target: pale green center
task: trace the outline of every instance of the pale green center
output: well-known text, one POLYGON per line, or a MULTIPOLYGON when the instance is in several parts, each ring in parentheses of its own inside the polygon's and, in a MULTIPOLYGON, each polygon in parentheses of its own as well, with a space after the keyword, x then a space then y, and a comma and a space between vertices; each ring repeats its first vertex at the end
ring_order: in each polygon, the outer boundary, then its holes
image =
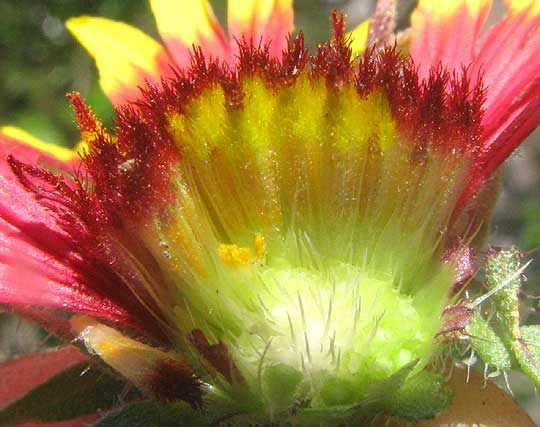
POLYGON ((375 383, 385 381, 410 362, 418 360, 419 369, 428 363, 437 347, 433 339, 441 323, 440 318, 451 276, 445 268, 421 276, 422 286, 412 292, 405 291, 404 271, 391 271, 392 250, 388 250, 388 268, 380 268, 380 259, 375 268, 366 258, 353 263, 315 253, 315 248, 308 249, 308 240, 298 239, 295 244, 270 245, 264 259, 249 256, 247 248, 228 246, 229 250, 216 264, 203 289, 197 288, 201 298, 191 306, 201 306, 201 311, 187 317, 184 310, 178 311, 180 322, 187 322, 186 328, 195 327, 202 329, 211 342, 224 342, 251 390, 270 407, 285 408, 299 399, 309 398, 312 407, 323 407, 355 403, 367 397, 375 383), (276 251, 276 247, 288 249, 276 251))

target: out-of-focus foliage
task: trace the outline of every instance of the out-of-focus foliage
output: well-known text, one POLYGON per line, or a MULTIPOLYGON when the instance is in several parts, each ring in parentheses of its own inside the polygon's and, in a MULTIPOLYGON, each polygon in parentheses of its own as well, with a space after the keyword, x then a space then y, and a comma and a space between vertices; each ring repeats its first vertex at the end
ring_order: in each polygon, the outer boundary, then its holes
POLYGON ((19 126, 45 140, 64 145, 74 144, 78 139, 77 129, 74 125, 67 101, 63 95, 67 92, 73 90, 81 91, 99 114, 107 117, 111 115, 112 108, 97 85, 97 76, 93 63, 82 48, 76 43, 65 29, 64 21, 71 16, 82 14, 94 14, 124 19, 137 24, 145 25, 144 18, 148 13, 147 2, 101 1, 21 0, 0 2, 0 89, 0 123, 19 126))

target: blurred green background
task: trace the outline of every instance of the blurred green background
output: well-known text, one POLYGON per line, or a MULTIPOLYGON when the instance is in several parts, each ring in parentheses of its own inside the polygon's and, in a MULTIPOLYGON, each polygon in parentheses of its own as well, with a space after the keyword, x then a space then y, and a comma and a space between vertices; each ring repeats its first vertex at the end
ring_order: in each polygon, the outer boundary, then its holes
MULTIPOLYGON (((69 146, 80 140, 65 94, 70 91, 78 90, 106 124, 110 124, 113 113, 111 105, 99 87, 97 70, 83 48, 79 46, 65 29, 63 23, 67 18, 85 14, 102 16, 130 23, 158 40, 157 31, 147 1, 107 0, 20 0, 16 1, 0 0, 0 125, 8 124, 18 126, 48 142, 69 146)), ((539 258, 537 249, 540 245, 540 136, 537 131, 506 165, 501 195, 494 217, 492 242, 502 245, 516 244, 535 260, 534 267, 527 271, 528 282, 526 291, 530 294, 538 294, 540 289, 539 258)), ((295 26, 304 30, 308 44, 312 47, 327 37, 329 31, 328 16, 333 7, 347 11, 350 28, 372 13, 375 0, 295 0, 295 26)), ((10 316, 0 314, 0 360, 18 353, 37 349, 45 341, 44 333, 10 316)), ((536 419, 540 421, 540 405, 533 398, 532 386, 518 378, 512 382, 516 396, 526 403, 536 419)), ((524 316, 535 322, 539 321, 537 300, 529 299, 525 305, 524 316)), ((211 0, 219 19, 225 23, 226 0, 211 0)), ((401 26, 405 23, 413 1, 404 0, 400 14, 401 26)), ((500 0, 493 9, 492 20, 502 13, 500 0)))

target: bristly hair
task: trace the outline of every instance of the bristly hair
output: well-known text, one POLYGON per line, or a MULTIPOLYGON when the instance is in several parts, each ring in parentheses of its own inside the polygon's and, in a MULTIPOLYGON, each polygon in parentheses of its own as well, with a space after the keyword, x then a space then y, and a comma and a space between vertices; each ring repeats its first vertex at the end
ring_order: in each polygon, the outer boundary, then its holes
POLYGON ((319 46, 318 51, 311 59, 312 74, 324 77, 328 86, 333 88, 338 89, 351 82, 354 76, 352 70, 353 65, 351 62, 352 52, 349 45, 349 41, 346 35, 344 15, 340 15, 334 10, 331 16, 331 22, 333 30, 333 35, 330 41, 319 46))
POLYGON ((201 382, 195 377, 191 366, 183 361, 178 361, 171 359, 167 359, 159 362, 156 368, 151 374, 147 381, 146 387, 151 395, 163 402, 173 402, 177 400, 183 400, 188 403, 194 408, 200 408, 203 404, 203 392, 201 382))

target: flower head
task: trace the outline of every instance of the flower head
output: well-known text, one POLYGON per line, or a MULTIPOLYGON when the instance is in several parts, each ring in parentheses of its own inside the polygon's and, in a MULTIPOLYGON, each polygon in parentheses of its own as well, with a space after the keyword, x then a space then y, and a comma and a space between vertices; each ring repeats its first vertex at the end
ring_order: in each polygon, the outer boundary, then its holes
MULTIPOLYGON (((491 62, 482 56, 502 40, 494 29, 486 34, 480 54, 472 49, 488 7, 488 2, 455 2, 446 7, 422 0, 414 14, 409 57, 385 42, 389 34, 377 34, 380 43, 354 56, 341 14, 332 14, 333 37, 310 56, 300 34, 284 38, 290 27, 290 5, 285 2, 253 2, 249 20, 242 14, 231 18, 229 29, 237 39, 234 45, 226 43, 205 2, 194 2, 180 19, 198 17, 200 26, 180 31, 164 13, 173 3, 153 1, 153 7, 175 68, 157 82, 149 81, 136 101, 118 106, 114 131, 107 130, 76 93, 70 96, 85 145, 81 163, 70 177, 68 165, 47 154, 31 156, 35 151, 8 154, 0 187, 15 203, 0 206, 2 239, 6 242, 1 266, 0 300, 13 305, 31 304, 78 313, 60 325, 61 332, 77 336, 86 348, 155 398, 166 401, 182 398, 197 408, 207 400, 227 401, 232 412, 285 422, 293 412, 307 425, 314 415, 336 425, 349 416, 379 411, 409 419, 430 417, 448 404, 449 396, 437 371, 446 343, 444 317, 473 308, 447 309, 460 300, 459 288, 467 279, 471 243, 487 215, 482 196, 500 163, 538 122, 539 68, 532 66, 518 82, 499 70, 510 58, 504 49, 491 62), (464 27, 460 50, 440 28, 464 27), (187 54, 191 41, 200 45, 187 54)), ((535 1, 526 8, 512 3, 510 14, 497 26, 538 25, 535 1)), ((70 22, 72 31, 82 39, 99 22, 108 38, 123 25, 86 18, 70 22)), ((528 64, 540 36, 526 32, 512 58, 528 64)), ((104 86, 114 100, 133 96, 103 73, 105 53, 97 53, 104 86)), ((160 73, 158 57, 165 51, 156 48, 152 72, 160 73)), ((17 140, 4 138, 7 151, 20 148, 17 140)), ((123 64, 133 72, 145 68, 130 60, 123 64)))

